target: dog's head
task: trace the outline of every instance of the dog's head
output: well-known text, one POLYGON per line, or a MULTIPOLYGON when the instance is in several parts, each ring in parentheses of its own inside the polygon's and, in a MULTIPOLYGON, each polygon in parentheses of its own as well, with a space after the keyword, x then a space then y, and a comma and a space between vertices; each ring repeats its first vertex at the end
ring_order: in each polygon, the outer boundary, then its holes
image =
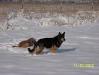
POLYGON ((65 32, 61 33, 59 31, 58 35, 58 39, 62 42, 66 41, 65 40, 65 32))

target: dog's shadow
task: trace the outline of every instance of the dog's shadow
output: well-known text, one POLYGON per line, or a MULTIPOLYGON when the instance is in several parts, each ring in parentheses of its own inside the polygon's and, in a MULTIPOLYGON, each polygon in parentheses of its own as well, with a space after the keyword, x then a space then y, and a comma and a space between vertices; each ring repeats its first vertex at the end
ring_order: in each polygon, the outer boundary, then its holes
MULTIPOLYGON (((77 49, 75 48, 63 49, 59 48, 58 50, 57 48, 57 53, 62 53, 66 52, 75 51, 77 49)), ((45 51, 44 53, 46 54, 50 52, 51 51, 45 51)))
POLYGON ((72 48, 66 49, 59 49, 61 48, 57 49, 57 53, 61 53, 74 51, 76 50, 76 48, 72 48))

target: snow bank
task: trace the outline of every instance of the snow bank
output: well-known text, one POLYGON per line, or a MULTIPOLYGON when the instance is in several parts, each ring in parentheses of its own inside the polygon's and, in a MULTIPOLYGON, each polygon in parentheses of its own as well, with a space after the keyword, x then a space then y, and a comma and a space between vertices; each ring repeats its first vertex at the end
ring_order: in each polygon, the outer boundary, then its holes
POLYGON ((38 26, 43 26, 41 27, 50 26, 64 26, 62 25, 67 26, 76 26, 86 24, 90 24, 96 22, 97 17, 96 16, 96 12, 94 11, 81 11, 76 13, 76 15, 71 15, 73 14, 69 15, 62 14, 52 13, 54 14, 50 13, 36 13, 34 12, 24 13, 24 10, 19 11, 21 12, 12 12, 9 14, 8 15, 8 16, 5 22, 0 25, 0 31, 11 30, 21 30, 19 29, 25 30, 29 29, 30 26, 33 27, 35 26, 33 25, 38 26))
POLYGON ((73 14, 69 15, 57 14, 53 14, 51 17, 47 18, 43 18, 39 21, 41 21, 41 25, 44 26, 46 26, 53 25, 51 26, 56 25, 60 26, 65 25, 69 25, 67 26, 71 25, 72 26, 77 25, 90 24, 96 22, 97 17, 96 16, 96 12, 92 11, 79 11, 81 12, 77 12, 76 15, 71 15, 73 14), (54 17, 54 15, 55 15, 55 16, 54 17))

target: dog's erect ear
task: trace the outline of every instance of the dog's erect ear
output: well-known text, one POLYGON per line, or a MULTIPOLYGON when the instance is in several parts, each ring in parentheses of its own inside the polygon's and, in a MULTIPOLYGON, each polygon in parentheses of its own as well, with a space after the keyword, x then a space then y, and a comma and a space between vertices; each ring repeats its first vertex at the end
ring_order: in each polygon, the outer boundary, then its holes
POLYGON ((63 32, 63 35, 65 35, 65 32, 63 32))
POLYGON ((58 34, 59 35, 61 35, 60 31, 58 34))

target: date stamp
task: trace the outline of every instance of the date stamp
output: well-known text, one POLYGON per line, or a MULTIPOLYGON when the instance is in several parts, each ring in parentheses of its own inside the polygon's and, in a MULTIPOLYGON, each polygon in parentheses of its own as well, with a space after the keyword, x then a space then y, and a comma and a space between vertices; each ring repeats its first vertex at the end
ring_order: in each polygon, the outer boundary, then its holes
POLYGON ((73 66, 76 68, 94 68, 95 66, 95 64, 74 64, 73 66))

